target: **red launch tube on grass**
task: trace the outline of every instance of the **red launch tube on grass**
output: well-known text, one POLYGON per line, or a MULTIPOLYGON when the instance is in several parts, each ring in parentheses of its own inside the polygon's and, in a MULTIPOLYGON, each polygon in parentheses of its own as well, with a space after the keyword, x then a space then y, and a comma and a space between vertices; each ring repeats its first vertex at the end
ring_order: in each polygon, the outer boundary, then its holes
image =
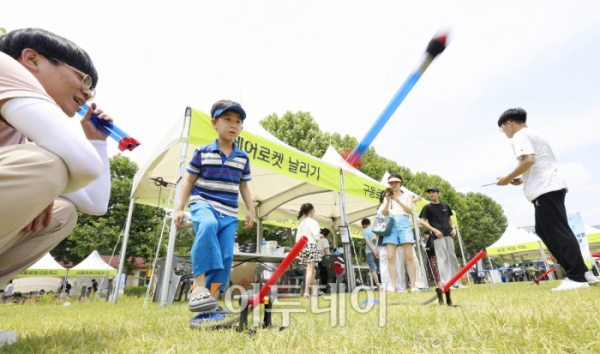
POLYGON ((475 265, 476 261, 477 262, 487 254, 483 251, 481 251, 464 267, 448 282, 446 284, 443 288, 444 293, 448 291, 451 286, 471 268, 475 265))
POLYGON ((303 248, 308 242, 308 238, 304 235, 293 248, 264 286, 261 289, 259 293, 249 300, 249 306, 256 307, 260 304, 264 303, 265 296, 267 295, 271 288, 279 279, 291 264, 303 248))
POLYGON ((537 277, 537 282, 538 282, 551 272, 557 268, 554 265, 553 267, 543 274, 538 278, 537 277))

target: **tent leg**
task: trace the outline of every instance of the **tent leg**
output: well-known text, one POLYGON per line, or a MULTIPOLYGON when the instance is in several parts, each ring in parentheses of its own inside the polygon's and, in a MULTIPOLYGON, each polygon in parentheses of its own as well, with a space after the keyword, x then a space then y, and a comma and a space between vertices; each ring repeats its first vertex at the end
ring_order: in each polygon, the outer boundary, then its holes
POLYGON ((415 202, 413 204, 413 222, 415 237, 417 245, 417 250, 418 258, 420 263, 421 273, 426 282, 426 286, 429 287, 429 283, 425 266, 423 259, 423 254, 422 243, 420 235, 419 226, 419 220, 417 216, 417 211, 415 202))
POLYGON ((257 233, 257 243, 256 245, 258 254, 262 253, 261 245, 263 240, 264 232, 263 222, 261 218, 260 211, 260 205, 257 205, 256 207, 257 233))
MULTIPOLYGON (((348 288, 349 292, 355 291, 356 283, 355 274, 353 265, 352 260, 352 253, 351 246, 348 242, 343 244, 344 252, 344 257, 346 265, 346 271, 348 283, 348 288)), ((341 226, 347 227, 350 236, 350 231, 347 219, 346 211, 345 206, 345 191, 343 170, 340 167, 340 204, 341 226)))
POLYGON ((493 265, 491 260, 491 256, 488 255, 488 260, 490 268, 490 277, 492 281, 492 283, 495 283, 492 271, 493 269, 493 265))
POLYGON ((120 253, 120 257, 119 266, 117 274, 115 281, 115 289, 113 293, 112 301, 113 305, 117 303, 120 287, 120 282, 123 272, 126 255, 127 244, 129 236, 131 224, 132 216, 134 210, 135 204, 135 199, 131 198, 127 217, 122 246, 120 253))
MULTIPOLYGON (((466 266, 466 261, 464 249, 464 246, 460 232, 460 229, 457 227, 456 229, 460 248, 463 262, 463 266, 466 266)), ((469 273, 470 273, 469 271, 466 275, 467 280, 469 285, 471 285, 471 280, 470 282, 469 273)))
POLYGON ((160 300, 160 307, 166 307, 168 304, 168 299, 172 269, 175 244, 177 229, 175 225, 175 218, 174 218, 181 193, 183 183, 182 183, 185 170, 185 164, 187 157, 188 140, 191 122, 191 108, 187 107, 185 115, 186 115, 182 140, 182 143, 179 163, 177 177, 175 181, 176 185, 176 191, 173 209, 167 252, 165 263, 165 267, 163 270, 163 281, 160 300))

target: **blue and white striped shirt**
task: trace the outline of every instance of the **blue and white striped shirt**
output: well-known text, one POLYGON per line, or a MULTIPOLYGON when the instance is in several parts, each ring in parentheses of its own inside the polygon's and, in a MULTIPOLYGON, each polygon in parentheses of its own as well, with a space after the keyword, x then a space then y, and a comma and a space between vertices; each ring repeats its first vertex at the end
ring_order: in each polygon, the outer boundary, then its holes
POLYGON ((233 153, 227 156, 219 149, 217 138, 211 145, 201 146, 196 149, 192 158, 187 168, 188 173, 199 176, 198 177, 191 192, 190 204, 200 201, 206 202, 212 206, 216 211, 224 215, 238 217, 238 199, 240 182, 247 182, 251 181, 251 176, 249 158, 247 154, 241 150, 233 143, 234 148, 233 153))

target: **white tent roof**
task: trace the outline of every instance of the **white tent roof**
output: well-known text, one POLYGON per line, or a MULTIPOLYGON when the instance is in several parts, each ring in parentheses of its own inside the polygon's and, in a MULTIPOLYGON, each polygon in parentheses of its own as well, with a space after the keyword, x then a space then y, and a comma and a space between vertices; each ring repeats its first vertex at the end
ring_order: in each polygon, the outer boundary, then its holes
POLYGON ((63 267, 57 262, 54 259, 50 254, 51 253, 48 253, 45 255, 30 267, 27 269, 44 270, 65 270, 65 268, 63 267))
POLYGON ((87 258, 77 265, 70 269, 70 274, 72 271, 83 270, 103 270, 101 271, 108 270, 116 270, 103 260, 97 251, 93 251, 87 258))
POLYGON ((541 239, 539 237, 522 229, 517 228, 509 223, 503 235, 492 245, 487 248, 503 247, 516 245, 526 243, 539 241, 541 239))
POLYGON ((597 234, 595 233, 600 233, 600 229, 595 228, 586 224, 585 227, 585 228, 586 235, 597 234))

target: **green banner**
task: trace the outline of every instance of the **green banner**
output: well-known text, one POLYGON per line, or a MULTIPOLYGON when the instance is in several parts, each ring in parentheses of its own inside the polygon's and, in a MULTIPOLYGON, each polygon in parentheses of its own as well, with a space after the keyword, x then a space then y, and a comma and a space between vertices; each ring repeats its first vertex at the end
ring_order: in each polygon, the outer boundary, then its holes
POLYGON ((537 242, 531 242, 517 245, 499 247, 487 248, 486 250, 488 255, 493 256, 508 254, 512 254, 522 252, 535 251, 539 252, 539 246, 537 242))
POLYGON ((44 270, 28 269, 18 274, 15 278, 22 277, 39 277, 43 276, 58 277, 63 277, 67 274, 65 269, 59 270, 44 270))
POLYGON ((69 269, 69 277, 80 276, 115 276, 117 272, 116 270, 75 270, 71 269, 70 271, 69 269))

